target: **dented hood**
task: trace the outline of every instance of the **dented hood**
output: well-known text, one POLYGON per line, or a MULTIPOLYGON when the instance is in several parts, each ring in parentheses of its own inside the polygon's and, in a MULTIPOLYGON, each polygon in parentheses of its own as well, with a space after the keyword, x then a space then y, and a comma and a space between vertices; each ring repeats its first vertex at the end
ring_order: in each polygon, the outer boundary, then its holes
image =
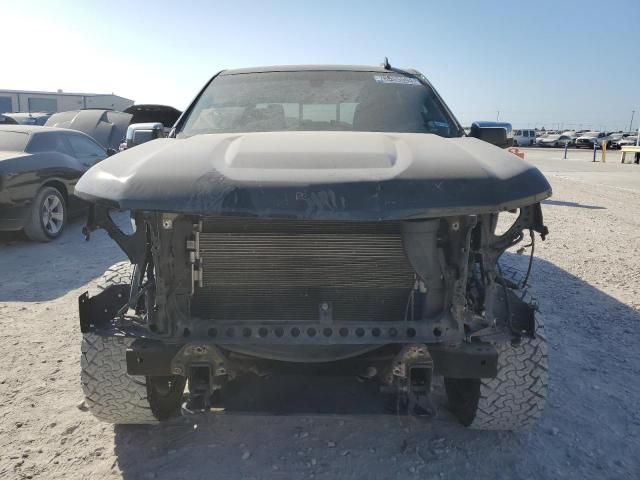
POLYGON ((157 139, 111 157, 88 170, 76 185, 76 194, 85 199, 125 210, 150 210, 212 215, 246 215, 250 216, 358 220, 423 218, 450 215, 480 213, 516 208, 537 202, 551 195, 550 185, 538 169, 506 151, 476 139, 467 137, 449 139, 429 134, 401 134, 358 132, 268 132, 241 134, 209 134, 180 139, 157 139))

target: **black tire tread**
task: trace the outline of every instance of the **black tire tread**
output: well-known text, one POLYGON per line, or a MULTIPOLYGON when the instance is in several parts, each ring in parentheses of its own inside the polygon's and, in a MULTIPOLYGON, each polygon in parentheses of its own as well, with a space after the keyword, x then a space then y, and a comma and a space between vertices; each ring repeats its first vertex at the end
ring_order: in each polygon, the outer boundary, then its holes
MULTIPOLYGON (((498 375, 494 378, 479 381, 480 390, 475 411, 470 413, 471 421, 464 422, 469 428, 484 430, 520 430, 530 428, 541 416, 546 402, 548 379, 548 353, 543 318, 537 311, 535 317, 535 338, 523 338, 518 345, 504 344, 498 346, 498 375)), ((533 305, 537 304, 528 286, 522 287, 522 273, 515 268, 503 268, 502 275, 509 283, 520 286, 519 295, 524 301, 533 305)))
MULTIPOLYGON (((83 334, 81 352, 81 381, 87 407, 92 414, 102 421, 117 424, 148 424, 159 423, 151 409, 147 394, 147 384, 145 376, 131 376, 126 373, 126 349, 132 343, 132 339, 113 337, 103 337, 93 334, 83 334)), ((120 262, 109 268, 97 285, 97 290, 101 291, 112 285, 125 284, 130 283, 133 266, 128 262, 120 262)))

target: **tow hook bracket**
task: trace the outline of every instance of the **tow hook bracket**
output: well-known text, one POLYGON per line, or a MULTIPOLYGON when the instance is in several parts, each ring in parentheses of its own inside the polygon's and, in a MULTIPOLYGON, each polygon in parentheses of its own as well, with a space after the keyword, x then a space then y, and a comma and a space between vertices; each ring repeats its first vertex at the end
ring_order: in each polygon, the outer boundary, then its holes
POLYGON ((209 412, 212 408, 220 409, 219 400, 220 391, 229 374, 233 374, 228 369, 227 359, 215 345, 207 345, 194 343, 183 346, 174 357, 171 362, 172 374, 187 375, 189 387, 189 396, 182 408, 182 413, 187 415, 205 411, 209 412))
POLYGON ((407 399, 407 410, 409 414, 424 417, 435 417, 436 409, 431 397, 431 386, 433 370, 433 363, 428 364, 416 363, 410 366, 409 371, 409 377, 407 382, 408 388, 406 393, 407 399))
POLYGON ((183 413, 192 414, 203 411, 208 411, 212 404, 212 399, 214 391, 214 385, 212 377, 212 368, 208 365, 192 365, 189 369, 188 375, 189 391, 189 396, 187 401, 182 408, 183 413))
POLYGON ((433 417, 436 413, 435 405, 431 397, 431 387, 433 375, 434 365, 426 345, 415 344, 405 346, 394 359, 392 366, 392 373, 398 397, 397 408, 403 410, 408 414, 423 417, 433 417))

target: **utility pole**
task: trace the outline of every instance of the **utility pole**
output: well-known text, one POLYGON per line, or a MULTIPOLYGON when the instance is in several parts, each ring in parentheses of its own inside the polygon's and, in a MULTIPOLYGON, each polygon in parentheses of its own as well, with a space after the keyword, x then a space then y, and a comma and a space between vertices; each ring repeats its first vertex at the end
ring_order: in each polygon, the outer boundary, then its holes
POLYGON ((500 111, 498 110, 497 112, 496 121, 500 120, 499 119, 500 111))
POLYGON ((635 111, 636 110, 632 110, 631 120, 630 123, 628 132, 632 132, 632 127, 635 111))

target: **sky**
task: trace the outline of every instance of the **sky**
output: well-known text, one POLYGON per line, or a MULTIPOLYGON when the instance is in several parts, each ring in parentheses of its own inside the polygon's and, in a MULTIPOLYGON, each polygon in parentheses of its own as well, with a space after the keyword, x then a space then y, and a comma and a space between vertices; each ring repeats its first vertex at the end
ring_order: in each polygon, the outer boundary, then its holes
POLYGON ((633 109, 635 129, 640 123, 640 4, 638 0, 562 1, 388 1, 270 1, 58 0, 0 0, 3 45, 0 63, 0 89, 112 93, 143 103, 161 103, 184 109, 201 88, 219 69, 284 64, 350 64, 379 65, 387 55, 392 66, 418 69, 429 79, 464 126, 476 120, 510 121, 516 128, 536 127, 561 128, 628 129, 633 109))

